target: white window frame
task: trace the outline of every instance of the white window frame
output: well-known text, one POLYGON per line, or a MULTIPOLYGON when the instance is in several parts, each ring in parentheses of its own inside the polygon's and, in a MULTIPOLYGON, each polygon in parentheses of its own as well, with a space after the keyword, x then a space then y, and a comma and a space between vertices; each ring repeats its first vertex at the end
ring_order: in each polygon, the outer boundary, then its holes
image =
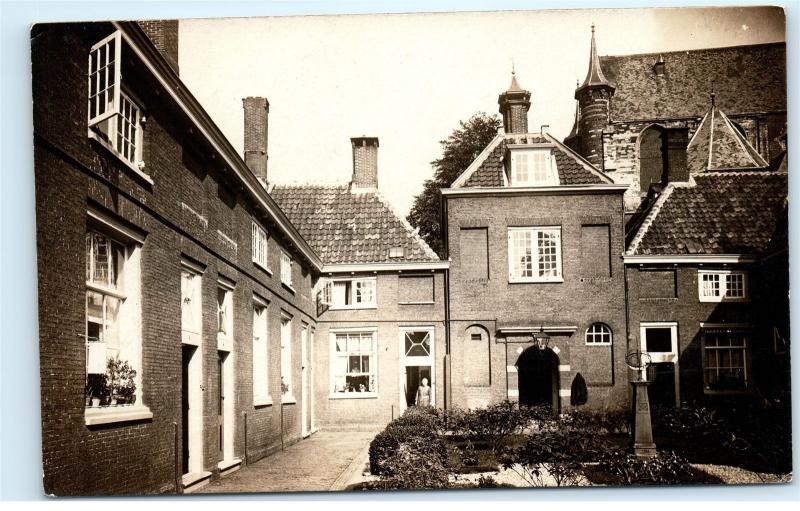
POLYGON ((585 333, 585 345, 590 346, 610 346, 613 342, 613 331, 608 324, 600 322, 595 322, 588 327, 585 333), (599 337, 601 341, 590 340, 590 338, 594 339, 599 337), (608 341, 601 340, 607 337, 608 341), (596 331, 599 326, 600 331, 596 331))
POLYGON ((747 326, 735 327, 730 327, 723 325, 701 324, 702 354, 702 362, 703 384, 704 394, 711 395, 738 394, 744 394, 750 392, 752 381, 752 373, 750 356, 751 338, 751 327, 747 326), (710 351, 718 352, 724 350, 733 350, 734 348, 743 352, 742 359, 745 389, 717 390, 709 388, 706 383, 707 363, 710 351), (728 333, 735 333, 740 335, 743 341, 742 345, 732 346, 722 346, 710 347, 706 345, 707 339, 706 335, 708 330, 722 330, 720 329, 728 330, 728 333))
POLYGON ((202 335, 202 280, 203 270, 196 265, 185 260, 181 260, 181 304, 182 314, 181 319, 182 343, 196 346, 200 346, 202 335), (187 276, 191 277, 187 281, 187 276))
POLYGON ((280 269, 281 273, 281 283, 293 290, 293 270, 294 262, 291 256, 285 250, 281 250, 281 265, 280 269))
POLYGON ((332 278, 327 280, 323 292, 324 299, 328 300, 329 310, 362 309, 373 309, 377 308, 377 277, 354 277, 352 278, 332 278), (371 300, 367 301, 359 301, 359 287, 366 286, 371 287, 371 300), (349 304, 337 302, 339 296, 336 292, 337 283, 346 287, 342 296, 346 303, 349 294, 349 304))
POLYGON ((88 59, 88 71, 87 75, 89 95, 87 105, 88 125, 93 126, 119 113, 121 86, 121 53, 122 39, 120 30, 114 32, 91 47, 88 59), (99 79, 94 86, 92 82, 94 74, 103 73, 106 86, 101 92, 100 87, 99 79), (98 61, 102 53, 105 57, 102 69, 98 63, 97 69, 92 70, 93 57, 98 55, 98 61), (96 115, 92 116, 92 101, 95 101, 96 115), (114 43, 113 59, 109 59, 112 53, 108 48, 114 43), (101 105, 101 101, 105 97, 105 103, 101 105))
POLYGON ((234 312, 233 303, 233 293, 236 285, 231 281, 219 275, 218 281, 216 305, 217 303, 217 350, 231 352, 234 338, 234 325, 233 316, 234 312), (222 303, 220 303, 219 296, 220 291, 224 293, 222 303))
POLYGON ((269 302, 254 293, 252 307, 253 322, 252 335, 252 359, 253 381, 253 406, 264 406, 273 404, 269 389, 269 302))
POLYGON ((556 163, 552 148, 547 147, 545 148, 515 148, 510 150, 510 159, 511 173, 510 186, 515 187, 525 187, 556 186, 560 184, 557 169, 556 163), (536 163, 537 159, 541 160, 542 165, 537 168, 536 163))
POLYGON ((269 267, 268 257, 269 249, 268 236, 266 230, 254 220, 252 222, 252 261, 261 268, 271 274, 269 267))
MULTIPOLYGON (((329 344, 330 348, 329 355, 329 372, 330 376, 329 387, 329 399, 354 399, 377 398, 379 394, 378 338, 377 340, 377 327, 355 327, 353 328, 343 328, 331 329, 329 333, 329 344), (371 337, 372 353, 365 355, 369 357, 370 370, 366 373, 351 374, 347 370, 344 375, 345 377, 349 375, 373 377, 374 384, 373 389, 367 392, 342 392, 336 391, 336 380, 337 376, 342 376, 336 372, 335 365, 335 360, 343 358, 347 359, 352 354, 348 351, 342 352, 336 352, 337 335, 363 335, 368 333, 371 337)), ((360 353, 354 356, 366 356, 360 353)))
POLYGON ((292 316, 282 311, 281 318, 281 335, 280 339, 281 355, 281 370, 280 374, 281 386, 281 402, 285 404, 297 403, 293 393, 292 370, 292 347, 293 325, 293 320, 292 316))
POLYGON ((745 302, 749 301, 749 276, 747 270, 706 270, 700 269, 697 274, 698 290, 698 297, 700 302, 745 302), (730 276, 741 276, 742 280, 742 296, 728 296, 728 289, 729 285, 728 280, 730 276), (705 284, 705 277, 717 279, 719 295, 709 294, 705 284))
POLYGON ((508 272, 509 282, 514 283, 537 282, 551 282, 556 283, 563 282, 561 226, 539 226, 535 227, 508 227, 508 272), (555 235, 556 245, 554 254, 556 274, 539 276, 539 266, 542 262, 542 256, 538 249, 538 238, 540 233, 545 234, 555 235), (519 273, 515 263, 522 256, 516 253, 515 244, 515 237, 525 233, 530 233, 531 267, 531 276, 525 276, 519 273))

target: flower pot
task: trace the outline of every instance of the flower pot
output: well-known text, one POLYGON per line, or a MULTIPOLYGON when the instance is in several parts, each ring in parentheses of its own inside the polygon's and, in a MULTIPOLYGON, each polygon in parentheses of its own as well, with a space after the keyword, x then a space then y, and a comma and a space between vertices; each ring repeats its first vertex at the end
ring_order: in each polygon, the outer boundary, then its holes
POLYGON ((96 407, 100 406, 100 403, 101 401, 99 397, 91 397, 91 406, 96 407))
POLYGON ((118 401, 116 397, 112 397, 110 401, 110 403, 113 407, 114 406, 117 404, 117 400, 118 401))

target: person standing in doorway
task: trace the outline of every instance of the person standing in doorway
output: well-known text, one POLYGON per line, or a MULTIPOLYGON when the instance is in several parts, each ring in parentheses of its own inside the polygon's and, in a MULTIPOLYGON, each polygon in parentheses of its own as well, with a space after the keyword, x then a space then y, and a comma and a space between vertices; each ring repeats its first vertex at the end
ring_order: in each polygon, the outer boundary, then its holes
POLYGON ((425 407, 430 406, 431 396, 431 388, 428 384, 428 379, 423 377, 421 383, 417 390, 415 401, 415 405, 418 406, 425 407))

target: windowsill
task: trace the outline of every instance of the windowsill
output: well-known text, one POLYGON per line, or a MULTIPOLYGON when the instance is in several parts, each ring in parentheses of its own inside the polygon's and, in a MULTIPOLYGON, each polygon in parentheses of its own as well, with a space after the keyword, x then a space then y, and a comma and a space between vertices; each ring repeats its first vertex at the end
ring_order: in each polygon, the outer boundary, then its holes
POLYGON ((295 404, 297 403, 296 399, 293 395, 289 394, 281 396, 281 404, 295 404))
POLYGON ((228 352, 232 351, 232 341, 229 337, 218 334, 217 337, 217 350, 222 351, 226 351, 228 352))
POLYGON ((540 279, 520 279, 508 280, 509 284, 537 284, 560 283, 564 283, 563 277, 558 279, 546 279, 548 280, 540 279))
POLYGON ((95 134, 93 129, 89 128, 88 131, 88 137, 95 141, 111 153, 116 158, 137 175, 137 176, 151 185, 155 185, 153 179, 147 174, 142 171, 135 165, 126 160, 119 155, 117 151, 101 138, 95 134))
POLYGON ((732 298, 718 297, 720 298, 714 297, 699 297, 699 301, 702 303, 746 303, 750 302, 750 298, 732 298))
POLYGON ((254 397, 253 401, 254 407, 258 407, 273 406, 273 401, 270 395, 266 396, 258 396, 254 397))
POLYGON ((122 300, 126 299, 126 295, 122 293, 115 289, 88 281, 87 280, 86 285, 87 289, 91 291, 100 292, 98 293, 109 295, 122 300))
POLYGON ((260 263, 254 260, 253 259, 253 264, 268 274, 270 277, 273 276, 273 272, 268 268, 260 263))
POLYGON ((328 398, 334 400, 341 399, 376 399, 380 396, 375 392, 348 392, 346 393, 331 393, 328 398))
POLYGON ((409 301, 405 302, 398 302, 399 305, 433 305, 436 303, 433 301, 409 301))
POLYGON ((224 460, 218 462, 217 466, 220 472, 224 472, 241 464, 242 460, 239 458, 233 458, 224 460))
POLYGON ((85 424, 89 426, 143 420, 152 419, 153 415, 149 408, 143 405, 115 405, 117 406, 91 407, 85 409, 85 424))
POLYGON ((366 305, 364 306, 359 305, 355 306, 330 306, 328 310, 334 311, 337 310, 372 310, 377 309, 377 305, 366 305))
POLYGON ((612 346, 613 343, 590 343, 586 342, 585 345, 585 346, 594 347, 608 347, 612 346))
POLYGON ((291 283, 287 283, 283 281, 281 281, 282 286, 289 290, 291 293, 296 294, 296 290, 292 285, 291 283))

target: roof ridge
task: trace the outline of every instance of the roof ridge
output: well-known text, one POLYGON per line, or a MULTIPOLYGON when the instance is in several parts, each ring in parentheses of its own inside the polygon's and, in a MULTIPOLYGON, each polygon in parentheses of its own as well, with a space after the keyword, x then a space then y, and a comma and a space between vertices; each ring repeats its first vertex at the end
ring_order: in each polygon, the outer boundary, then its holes
POLYGON ((305 183, 270 183, 271 189, 278 188, 321 188, 340 189, 344 189, 349 186, 346 184, 327 184, 305 183))
POLYGON ((412 237, 420 246, 426 255, 440 261, 442 259, 434 252, 423 238, 419 234, 417 229, 413 228, 403 216, 399 214, 392 204, 382 195, 380 191, 376 189, 377 190, 372 191, 381 203, 389 209, 392 214, 396 217, 412 237))
POLYGON ((655 220, 658 214, 661 210, 664 204, 672 194, 676 188, 688 188, 696 186, 694 179, 690 176, 689 182, 673 182, 668 184, 656 200, 653 206, 640 226, 638 231, 632 240, 629 248, 625 255, 635 255, 644 237, 655 220))
POLYGON ((716 170, 695 174, 694 177, 715 176, 713 177, 722 176, 737 176, 741 175, 748 176, 762 176, 783 175, 788 176, 788 172, 784 171, 774 170, 767 168, 760 168, 756 169, 741 170, 739 169, 721 170, 716 170))
POLYGON ((745 48, 765 47, 772 46, 786 46, 786 41, 776 41, 776 42, 749 44, 727 46, 687 49, 666 51, 648 52, 632 53, 628 54, 604 55, 599 56, 600 59, 619 58, 645 56, 651 55, 655 56, 705 51, 710 51, 729 50, 745 48))

